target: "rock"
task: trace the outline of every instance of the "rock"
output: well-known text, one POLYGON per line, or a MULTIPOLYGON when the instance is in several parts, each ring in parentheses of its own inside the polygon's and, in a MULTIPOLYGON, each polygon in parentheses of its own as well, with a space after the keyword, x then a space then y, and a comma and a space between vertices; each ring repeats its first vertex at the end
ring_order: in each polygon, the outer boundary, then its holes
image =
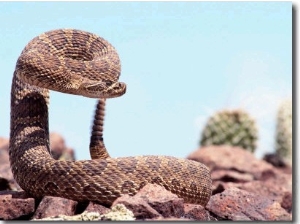
POLYGON ((215 170, 232 170, 241 173, 247 173, 252 175, 254 179, 259 179, 263 171, 274 168, 272 165, 264 161, 255 158, 255 156, 250 152, 238 147, 224 146, 209 146, 205 147, 202 147, 190 154, 187 158, 193 160, 200 162, 208 166, 212 172, 215 170))
POLYGON ((274 153, 270 153, 265 155, 264 154, 263 160, 264 160, 269 163, 276 167, 283 167, 287 165, 283 159, 278 155, 274 153))
POLYGON ((283 196, 284 192, 287 191, 292 193, 292 175, 281 172, 277 169, 275 167, 275 169, 264 171, 261 176, 261 179, 260 179, 267 187, 275 189, 277 192, 281 192, 277 194, 283 196))
POLYGON ((232 170, 215 170, 211 173, 211 177, 214 182, 216 181, 229 182, 234 182, 239 183, 248 182, 253 180, 253 176, 250 174, 246 173, 242 173, 232 170))
POLYGON ((145 199, 149 205, 157 211, 164 217, 181 217, 184 213, 184 202, 182 198, 180 198, 176 195, 171 192, 166 190, 165 188, 155 184, 146 184, 136 195, 136 197, 139 197, 145 199))
POLYGON ((21 190, 20 186, 17 184, 13 177, 10 166, 9 155, 8 150, 2 148, 1 150, 0 148, 0 165, 1 163, 0 170, 0 191, 9 190, 21 190))
POLYGON ((100 214, 104 214, 109 212, 112 211, 108 208, 106 208, 106 207, 99 204, 97 204, 93 202, 89 202, 88 206, 86 207, 85 212, 89 213, 92 212, 96 212, 100 214))
POLYGON ((51 153, 54 159, 58 160, 58 159, 63 160, 67 160, 74 161, 74 159, 75 161, 74 150, 67 147, 66 148, 65 141, 61 135, 57 133, 53 132, 51 133, 50 134, 50 143, 51 153))
POLYGON ((280 170, 285 173, 290 174, 292 173, 292 169, 291 165, 284 161, 284 159, 280 157, 280 156, 275 153, 270 153, 265 155, 264 154, 263 160, 271 164, 275 167, 279 169, 280 170))
MULTIPOLYGON (((292 175, 285 172, 278 168, 271 166, 273 167, 261 171, 259 175, 255 175, 260 178, 251 181, 243 182, 240 179, 241 177, 237 175, 236 178, 228 178, 228 176, 232 174, 232 170, 214 170, 211 175, 213 179, 213 195, 223 192, 225 189, 229 189, 233 187, 253 193, 257 195, 260 195, 277 202, 283 206, 288 212, 291 211, 292 203, 292 175)), ((257 163, 259 167, 260 163, 257 163)), ((244 175, 248 173, 242 173, 244 175)), ((245 177, 243 180, 246 181, 245 177)))
POLYGON ((289 213, 293 212, 292 211, 292 201, 293 203, 292 197, 292 193, 290 192, 285 192, 282 198, 281 204, 281 208, 282 207, 289 213))
MULTIPOLYGON (((270 199, 275 200, 280 203, 283 199, 287 193, 288 193, 292 194, 292 176, 281 172, 276 169, 272 169, 274 170, 268 170, 264 172, 262 172, 260 181, 258 180, 242 183, 223 183, 219 182, 219 187, 218 185, 219 191, 217 192, 219 192, 223 191, 219 189, 224 189, 222 190, 234 187, 250 192, 267 197, 270 199)), ((218 191, 215 190, 214 188, 214 193, 218 191)), ((292 203, 291 200, 290 203, 292 203)))
POLYGON ((113 204, 114 205, 119 204, 123 204, 129 209, 133 212, 135 218, 141 220, 151 219, 156 218, 162 216, 154 209, 142 198, 127 195, 123 195, 115 200, 113 204))
MULTIPOLYGON (((192 219, 186 218, 180 218, 172 217, 166 218, 162 217, 158 217, 158 218, 151 219, 151 221, 193 221, 192 219)), ((150 220, 145 220, 148 221, 150 220)))
POLYGON ((7 138, 0 137, 0 151, 2 149, 8 151, 9 149, 9 139, 7 138))
MULTIPOLYGON (((184 204, 182 199, 158 185, 148 184, 134 196, 124 195, 116 200, 110 209, 99 204, 91 202, 84 202, 78 203, 68 199, 52 197, 44 197, 38 206, 35 199, 21 192, 7 190, 19 190, 20 188, 13 178, 10 168, 8 149, 8 140, 0 137, 0 219, 9 220, 60 220, 99 220, 130 219, 164 221, 178 221, 199 220, 203 221, 226 220, 292 220, 292 170, 290 166, 282 166, 281 162, 272 156, 265 161, 257 159, 249 152, 237 147, 223 146, 214 146, 204 147, 191 154, 189 158, 206 164, 210 169, 213 182, 213 195, 205 208, 200 205, 184 204)), ((74 160, 74 151, 66 146, 62 137, 55 133, 51 133, 51 145, 53 153, 57 159, 74 160)))
POLYGON ((184 213, 185 213, 184 217, 190 219, 202 221, 217 221, 217 219, 211 216, 210 215, 208 211, 203 207, 201 205, 189 204, 184 204, 184 213))
POLYGON ((276 186, 271 187, 267 186, 264 182, 260 181, 251 181, 253 182, 243 183, 219 183, 219 184, 214 191, 214 194, 218 193, 222 193, 225 189, 226 190, 233 188, 237 188, 241 190, 244 190, 248 192, 263 196, 275 201, 280 202, 282 201, 283 196, 283 192, 279 191, 278 191, 276 186))
POLYGON ((266 197, 235 188, 229 188, 221 193, 213 195, 205 208, 217 216, 221 220, 227 220, 242 221, 246 220, 273 221, 291 221, 291 215, 284 210, 279 203, 266 197))
POLYGON ((136 195, 132 196, 124 195, 116 200, 113 205, 119 204, 123 204, 132 211, 137 219, 144 219, 157 218, 161 216, 164 217, 176 217, 178 218, 184 215, 184 209, 183 200, 176 195, 168 191, 164 188, 158 185, 154 184, 148 184, 142 188, 136 195))
POLYGON ((71 200, 59 197, 45 196, 40 203, 37 209, 34 214, 33 219, 41 219, 49 217, 54 217, 60 215, 70 216, 75 214, 76 206, 78 202, 71 200))
POLYGON ((28 220, 33 214, 35 210, 35 199, 29 196, 23 191, 19 192, 13 191, 1 191, 0 194, 0 219, 7 220, 12 220, 21 219, 28 220))
POLYGON ((201 162, 208 166, 211 171, 211 175, 213 183, 213 194, 221 193, 224 189, 228 189, 234 187, 267 197, 271 200, 275 200, 280 203, 283 199, 285 192, 292 192, 292 175, 285 169, 275 167, 271 164, 263 160, 256 159, 253 154, 241 148, 226 146, 210 146, 201 148, 189 155, 188 158, 201 162))
POLYGON ((62 155, 65 150, 66 146, 65 147, 65 142, 63 138, 60 134, 53 132, 51 132, 49 137, 50 139, 50 143, 51 153, 53 157, 53 158, 57 159, 62 155))

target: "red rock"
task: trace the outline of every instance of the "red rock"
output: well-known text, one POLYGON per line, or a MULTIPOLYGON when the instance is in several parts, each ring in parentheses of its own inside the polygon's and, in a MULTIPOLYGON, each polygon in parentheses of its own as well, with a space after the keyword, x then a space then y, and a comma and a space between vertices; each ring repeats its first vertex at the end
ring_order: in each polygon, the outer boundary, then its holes
POLYGON ((13 175, 11 171, 9 157, 8 151, 5 149, 0 149, 0 165, 1 163, 0 170, 0 191, 7 190, 21 190, 20 186, 17 184, 13 177, 13 175))
POLYGON ((54 157, 54 158, 58 159, 61 154, 62 156, 62 154, 65 149, 66 148, 64 139, 63 138, 60 134, 53 132, 51 132, 49 137, 50 141, 50 145, 52 153, 52 154, 54 157))
POLYGON ((93 202, 89 202, 89 203, 86 209, 85 208, 85 212, 98 212, 100 214, 105 214, 109 212, 110 210, 111 209, 107 208, 106 207, 99 204, 97 204, 93 202))
POLYGON ((161 217, 161 215, 146 202, 143 198, 132 196, 126 195, 124 195, 116 199, 112 205, 113 206, 117 204, 121 204, 125 205, 125 207, 133 212, 135 218, 140 220, 151 219, 161 217))
POLYGON ((291 221, 292 219, 290 214, 283 209, 279 203, 266 197, 256 194, 251 193, 237 188, 229 188, 222 192, 223 193, 213 195, 205 208, 214 214, 222 220, 232 220, 237 221, 248 220, 271 221, 291 221))
MULTIPOLYGON (((158 217, 158 218, 151 219, 151 221, 193 221, 192 219, 186 218, 180 218, 172 217, 166 218, 162 217, 158 217)), ((150 220, 145 220, 148 221, 150 220)))
POLYGON ((71 160, 75 160, 74 151, 75 150, 66 147, 64 139, 60 134, 53 132, 51 133, 50 134, 50 143, 51 153, 54 159, 71 160))
POLYGON ((174 194, 162 187, 158 185, 154 184, 148 184, 142 188, 136 195, 136 197, 140 197, 146 199, 147 203, 164 217, 181 217, 184 213, 184 206, 183 199, 174 194))
POLYGON ((203 207, 201 205, 191 204, 184 204, 184 213, 185 213, 184 217, 187 218, 195 220, 206 221, 217 221, 217 219, 211 216, 210 215, 208 211, 203 207))
POLYGON ((268 170, 273 168, 272 165, 262 160, 256 159, 254 155, 250 152, 238 147, 224 146, 206 146, 208 147, 203 147, 195 151, 188 156, 188 159, 194 160, 200 162, 201 162, 209 167, 212 174, 214 170, 231 170, 242 173, 247 173, 252 175, 254 179, 259 179, 263 171, 268 170))
POLYGON ((225 189, 229 189, 233 187, 253 193, 259 195, 269 198, 271 200, 277 201, 284 208, 290 213, 292 209, 292 179, 291 181, 292 176, 287 174, 278 172, 277 170, 273 170, 262 174, 263 180, 258 180, 244 183, 222 182, 215 182, 216 186, 214 186, 213 191, 213 195, 217 193, 222 193, 225 189))
POLYGON ((287 212, 291 213, 292 211, 292 202, 293 204, 292 193, 290 192, 285 192, 282 198, 281 205, 287 212))
POLYGON ((124 204, 128 209, 132 211, 137 219, 148 219, 157 218, 161 216, 166 218, 167 217, 173 217, 178 218, 184 215, 184 207, 183 200, 176 195, 168 191, 164 188, 158 185, 154 184, 148 184, 142 188, 136 195, 132 196, 125 195, 117 199, 112 205, 119 204, 124 204))
POLYGON ((240 189, 246 190, 269 198, 270 199, 275 200, 280 203, 281 203, 286 192, 292 193, 292 176, 284 173, 280 172, 274 168, 273 170, 270 170, 263 172, 262 171, 261 180, 236 185, 234 185, 240 189))
POLYGON ((264 160, 269 163, 276 167, 283 167, 287 166, 287 164, 280 156, 275 153, 270 153, 265 155, 264 154, 263 160, 264 160))
POLYGON ((2 149, 8 151, 9 149, 9 139, 7 138, 0 137, 0 151, 2 149))
POLYGON ((59 197, 45 196, 40 203, 37 209, 34 214, 33 219, 41 219, 43 218, 55 216, 62 215, 70 216, 75 214, 76 207, 78 203, 78 202, 71 200, 59 197))
POLYGON ((275 153, 272 153, 264 155, 263 160, 271 164, 279 170, 284 173, 288 174, 292 174, 292 166, 288 163, 285 160, 275 153))
POLYGON ((240 183, 251 181, 253 180, 253 176, 250 174, 246 173, 242 173, 232 170, 216 170, 211 173, 211 177, 213 181, 233 182, 240 183))
MULTIPOLYGON (((251 181, 253 182, 243 183, 220 183, 219 188, 228 189, 232 187, 235 187, 242 190, 245 190, 252 193, 266 197, 267 197, 271 200, 272 200, 276 201, 280 203, 283 199, 284 195, 286 191, 282 191, 281 186, 275 185, 271 185, 262 181, 251 181)), ((219 190, 220 193, 223 190, 219 190)))
POLYGON ((33 198, 28 196, 24 191, 20 192, 12 191, 1 191, 0 194, 0 220, 2 219, 6 220, 10 220, 27 219, 24 217, 30 217, 34 213, 35 207, 35 199, 33 198))
POLYGON ((267 185, 271 187, 276 185, 279 191, 292 191, 292 176, 291 174, 287 174, 275 168, 274 169, 263 171, 260 180, 264 182, 267 185))

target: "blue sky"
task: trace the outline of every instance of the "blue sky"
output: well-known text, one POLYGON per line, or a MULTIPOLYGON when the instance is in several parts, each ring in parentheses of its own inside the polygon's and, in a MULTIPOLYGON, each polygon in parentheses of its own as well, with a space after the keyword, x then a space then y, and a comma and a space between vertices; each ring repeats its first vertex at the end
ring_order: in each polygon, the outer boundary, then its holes
MULTIPOLYGON (((138 155, 170 155, 178 157, 185 157, 197 148, 201 132, 209 116, 219 110, 240 108, 249 112, 257 120, 259 131, 259 144, 256 154, 257 158, 274 150, 274 143, 276 110, 279 103, 292 95, 292 2, 101 2, 0 2, 0 30, 0 59, 1 73, 0 94, 0 136, 9 137, 9 107, 11 80, 17 58, 27 43, 34 37, 45 31, 60 28, 74 28, 89 31, 103 37, 113 44, 119 53, 122 65, 120 80, 128 85, 126 95, 107 101, 104 134, 105 143, 112 157, 138 155)), ((60 133, 65 137, 67 145, 75 149, 77 159, 89 159, 89 139, 93 113, 96 101, 92 99, 54 92, 51 91, 50 110, 50 130, 60 133)))

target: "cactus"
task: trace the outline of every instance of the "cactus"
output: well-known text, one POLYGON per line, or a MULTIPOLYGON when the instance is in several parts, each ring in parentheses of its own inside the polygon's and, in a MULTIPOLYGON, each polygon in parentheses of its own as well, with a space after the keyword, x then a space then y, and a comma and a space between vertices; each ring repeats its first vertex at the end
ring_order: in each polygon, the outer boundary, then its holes
POLYGON ((282 102, 279 107, 277 113, 276 135, 276 141, 275 146, 277 156, 278 155, 291 165, 292 163, 292 101, 291 99, 287 99, 282 102))
POLYGON ((135 220, 135 218, 133 212, 131 210, 127 209, 125 205, 121 204, 117 204, 112 207, 110 212, 104 215, 103 215, 102 219, 104 220, 119 221, 135 220))
POLYGON ((214 115, 210 117, 202 133, 200 144, 201 146, 214 145, 225 145, 238 146, 250 151, 254 152, 257 142, 257 129, 255 121, 245 111, 241 110, 224 110, 218 112, 214 115))

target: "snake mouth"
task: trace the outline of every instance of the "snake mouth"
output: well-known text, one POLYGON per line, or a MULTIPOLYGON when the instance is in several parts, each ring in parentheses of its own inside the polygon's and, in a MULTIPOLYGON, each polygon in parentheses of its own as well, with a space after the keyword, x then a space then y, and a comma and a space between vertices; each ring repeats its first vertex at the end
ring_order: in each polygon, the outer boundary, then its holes
POLYGON ((111 98, 118 97, 126 93, 126 84, 122 82, 117 82, 115 83, 114 83, 106 89, 105 94, 109 94, 107 95, 109 96, 104 98, 111 98))
POLYGON ((126 93, 126 84, 122 82, 115 82, 108 86, 109 85, 103 85, 103 83, 98 83, 91 85, 85 85, 81 87, 84 89, 84 93, 82 95, 87 97, 94 98, 113 98, 118 97, 126 93))

